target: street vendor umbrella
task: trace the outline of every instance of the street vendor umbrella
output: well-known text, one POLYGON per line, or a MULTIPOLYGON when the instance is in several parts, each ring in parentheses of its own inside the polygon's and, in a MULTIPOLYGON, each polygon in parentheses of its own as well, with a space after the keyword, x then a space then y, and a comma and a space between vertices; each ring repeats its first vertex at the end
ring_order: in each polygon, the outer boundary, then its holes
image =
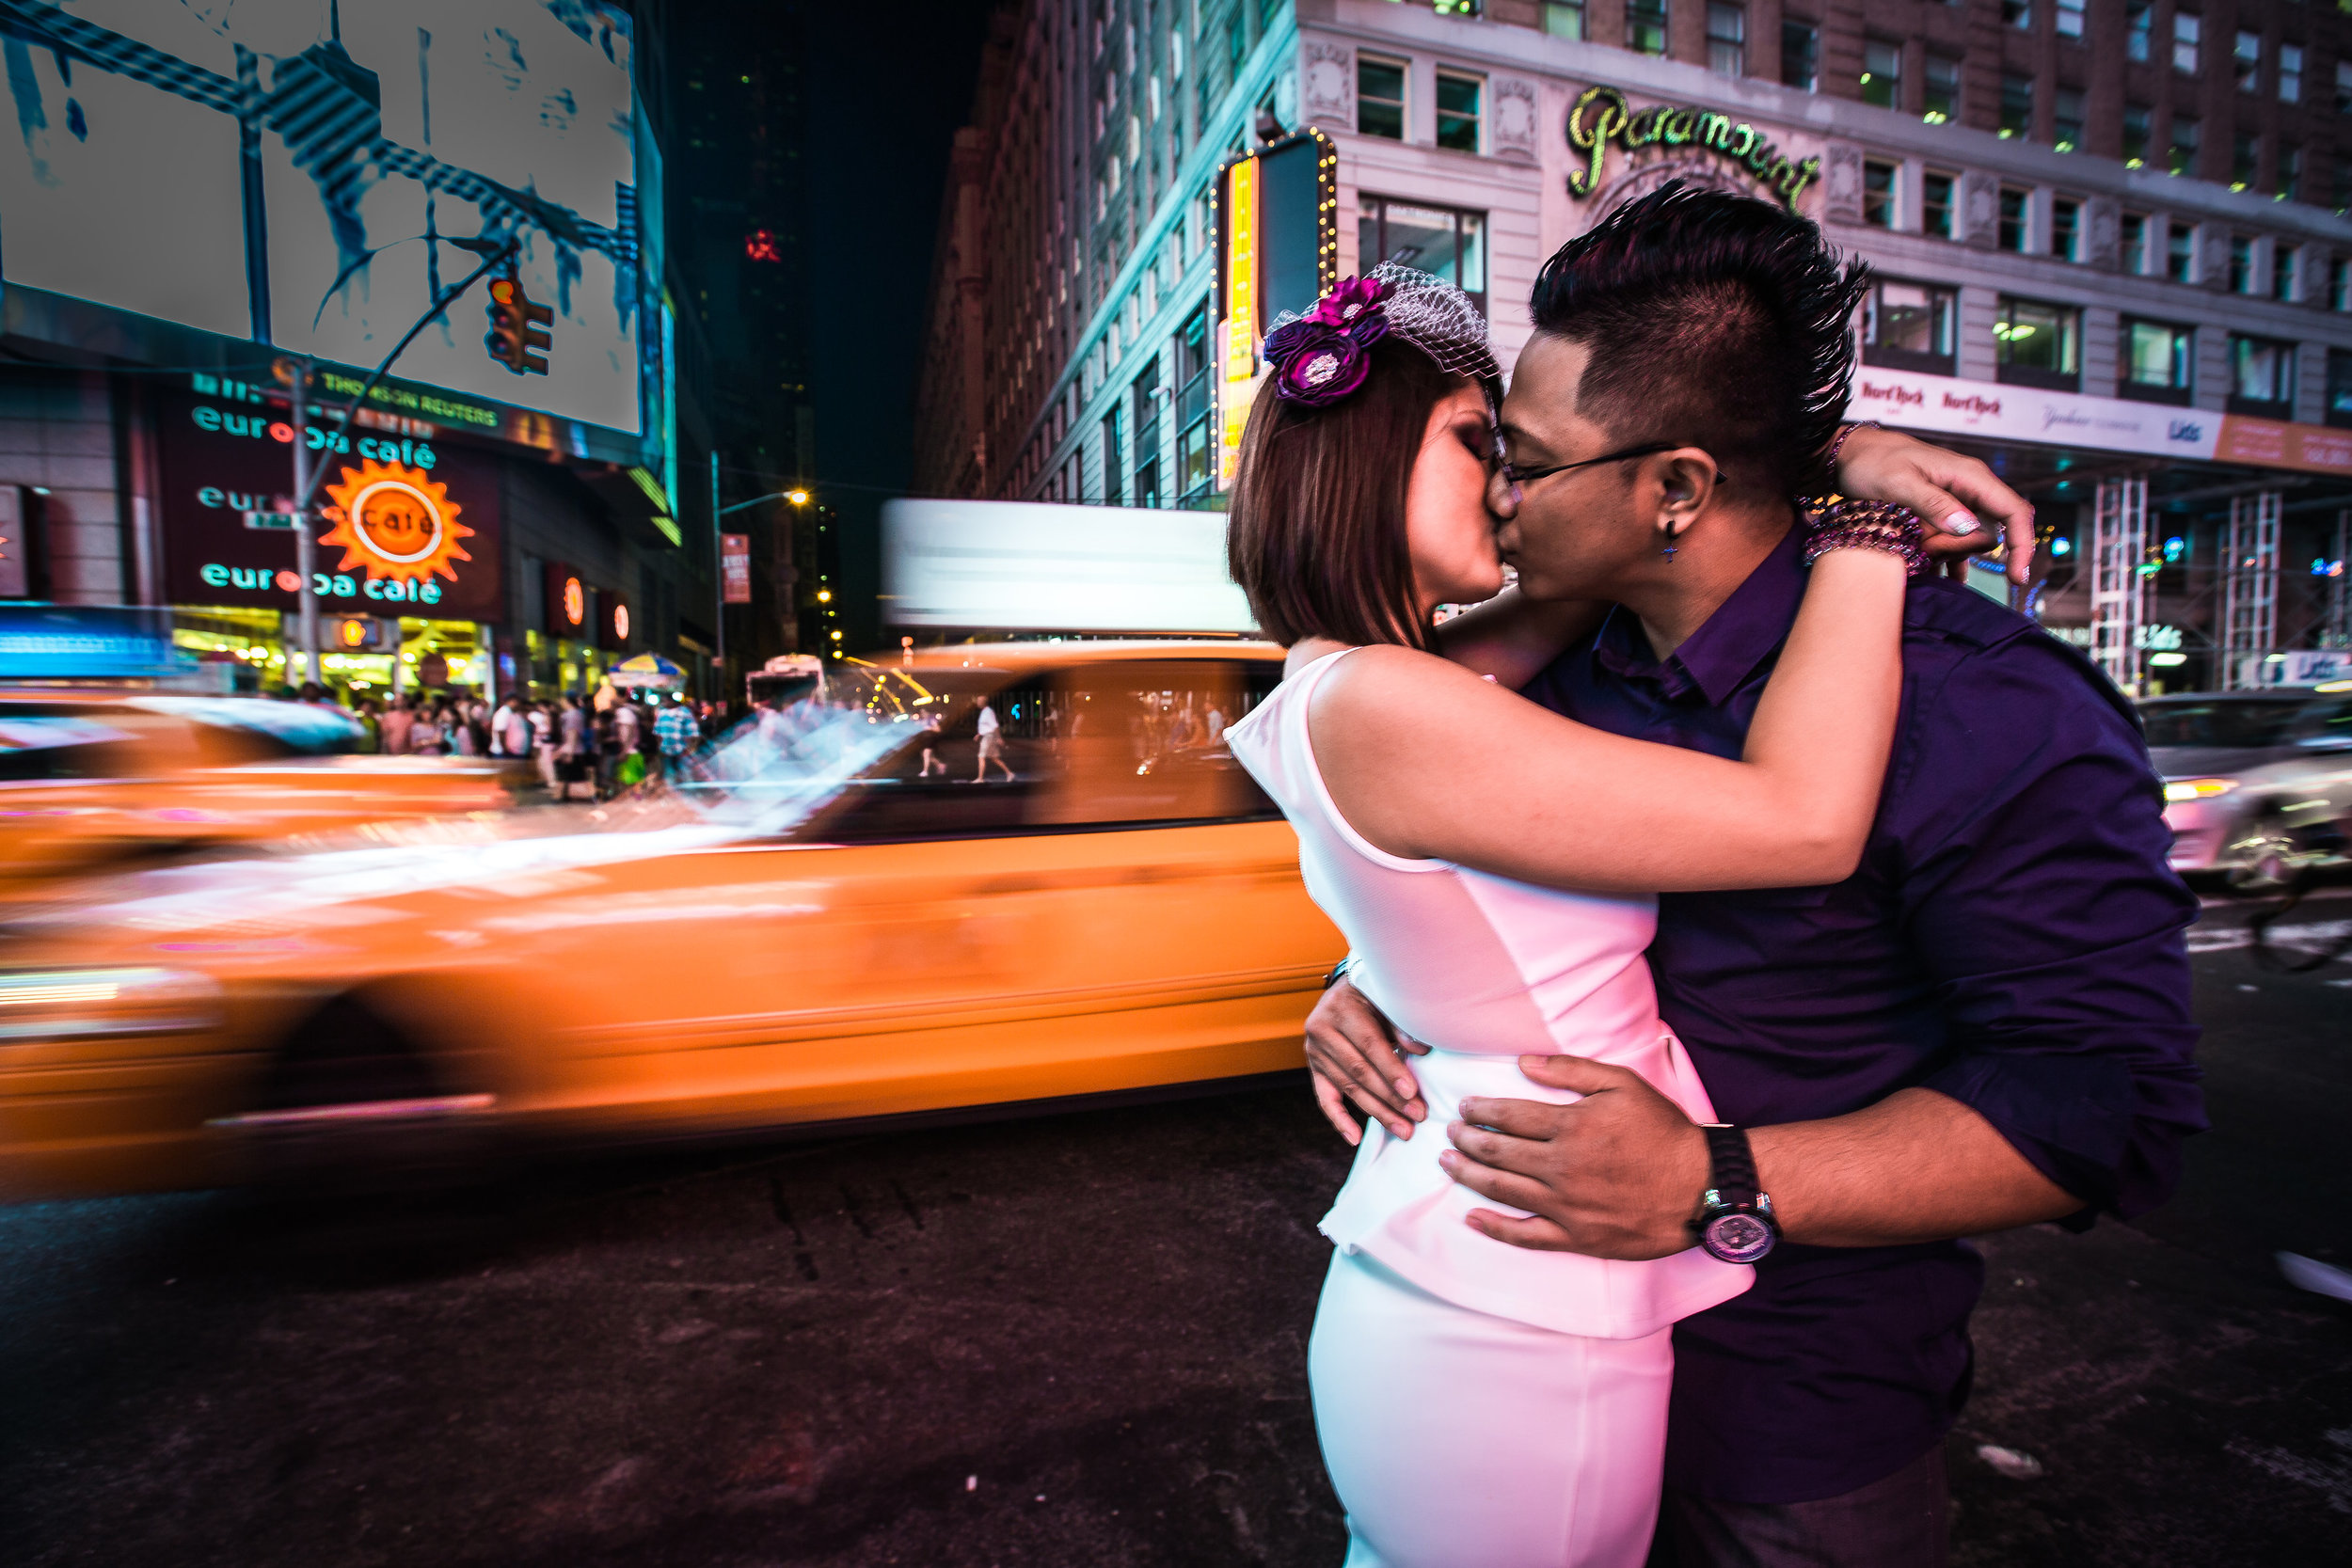
POLYGON ((619 687, 675 689, 684 685, 685 672, 677 665, 657 654, 644 653, 633 657, 612 667, 606 674, 612 684, 619 687))

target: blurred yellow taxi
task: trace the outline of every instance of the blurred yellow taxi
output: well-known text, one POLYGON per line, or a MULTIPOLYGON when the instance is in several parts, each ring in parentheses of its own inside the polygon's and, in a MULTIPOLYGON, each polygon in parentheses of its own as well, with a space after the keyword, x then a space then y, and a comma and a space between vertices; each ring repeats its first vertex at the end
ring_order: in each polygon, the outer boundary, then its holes
POLYGON ((366 733, 356 719, 333 707, 246 698, 181 696, 144 689, 24 686, 0 691, 0 903, 51 895, 56 879, 240 843, 342 831, 377 821, 500 809, 510 803, 495 765, 458 758, 394 757, 356 754, 366 733))
POLYGON ((1343 942, 1304 895, 1292 831, 1231 758, 1222 733, 1279 680, 1279 651, 1264 644, 1066 642, 954 647, 836 674, 800 702, 761 709, 707 752, 685 784, 581 832, 575 814, 523 814, 470 835, 418 829, 421 841, 173 867, 115 880, 78 908, 22 924, 0 953, 0 1198, 211 1184, 289 1171, 347 1169, 552 1139, 694 1135, 1150 1090, 1297 1068, 1302 1021, 1343 942))

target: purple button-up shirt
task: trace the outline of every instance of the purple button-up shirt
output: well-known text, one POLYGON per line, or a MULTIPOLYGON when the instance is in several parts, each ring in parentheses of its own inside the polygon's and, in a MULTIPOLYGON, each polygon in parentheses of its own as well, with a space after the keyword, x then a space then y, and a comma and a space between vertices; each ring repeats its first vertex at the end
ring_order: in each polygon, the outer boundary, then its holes
MULTIPOLYGON (((1857 874, 1834 887, 1664 895, 1651 957, 1663 1017, 1684 1041, 1722 1118, 1765 1126, 1839 1116, 1920 1085, 1970 1105, 2090 1212, 2138 1213, 2166 1199, 2177 1180, 2180 1138, 2203 1128, 2184 932, 2198 906, 2168 864, 2161 797, 2132 708, 2078 654, 1986 597, 1954 582, 1921 580, 1907 596, 1902 710, 1879 813, 1857 874)), ((1965 1401, 1973 1364, 1966 1323, 1981 1288, 1981 1262, 1971 1246, 1953 1243, 1836 1249, 1783 1243, 1760 1265, 1753 1291, 1677 1324, 1667 1464, 1670 1485, 1725 1500, 1780 1504, 1838 1496, 1888 1475, 1939 1441, 1965 1401)), ((1621 610, 1528 686, 1527 696, 1577 721, 1629 736, 1736 757, 1802 596, 1806 577, 1794 532, 1672 657, 1655 660, 1636 618, 1621 610)), ((1706 832, 1708 802, 1691 801, 1686 831, 1706 832)))

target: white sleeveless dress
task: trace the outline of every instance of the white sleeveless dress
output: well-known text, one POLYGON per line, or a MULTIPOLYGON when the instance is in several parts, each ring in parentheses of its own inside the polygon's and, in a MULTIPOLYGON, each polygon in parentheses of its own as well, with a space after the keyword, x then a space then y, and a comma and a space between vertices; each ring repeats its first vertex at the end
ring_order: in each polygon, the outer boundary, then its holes
POLYGON ((1351 1523, 1350 1566, 1639 1564, 1656 1515, 1674 1322, 1740 1293, 1753 1274, 1692 1248, 1661 1260, 1624 1261, 1511 1247, 1470 1229, 1465 1218, 1474 1207, 1517 1213, 1454 1182, 1437 1163, 1461 1099, 1471 1094, 1569 1103, 1580 1097, 1533 1083, 1517 1068, 1518 1055, 1568 1053, 1634 1069, 1697 1121, 1713 1121, 1711 1105, 1682 1047, 1659 1019, 1645 954, 1655 926, 1655 898, 1565 893, 1438 861, 1396 857, 1366 842, 1337 811, 1315 763, 1307 722, 1311 694, 1346 649, 1303 666, 1227 735, 1233 753, 1295 825, 1307 891, 1345 935, 1357 960, 1349 978, 1400 1029, 1434 1048, 1412 1062, 1430 1117, 1405 1141, 1368 1122, 1349 1177, 1320 1227, 1338 1248, 1311 1347, 1311 1374, 1324 1451, 1351 1523))

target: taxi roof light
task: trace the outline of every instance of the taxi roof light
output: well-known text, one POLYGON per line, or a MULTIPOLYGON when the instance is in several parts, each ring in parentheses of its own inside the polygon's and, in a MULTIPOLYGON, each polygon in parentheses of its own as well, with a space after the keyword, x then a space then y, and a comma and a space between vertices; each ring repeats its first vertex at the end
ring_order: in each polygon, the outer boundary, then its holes
POLYGON ((2214 798, 2231 793, 2238 787, 2237 780, 2223 778, 2195 778, 2167 781, 2163 789, 2167 802, 2181 802, 2214 798))

